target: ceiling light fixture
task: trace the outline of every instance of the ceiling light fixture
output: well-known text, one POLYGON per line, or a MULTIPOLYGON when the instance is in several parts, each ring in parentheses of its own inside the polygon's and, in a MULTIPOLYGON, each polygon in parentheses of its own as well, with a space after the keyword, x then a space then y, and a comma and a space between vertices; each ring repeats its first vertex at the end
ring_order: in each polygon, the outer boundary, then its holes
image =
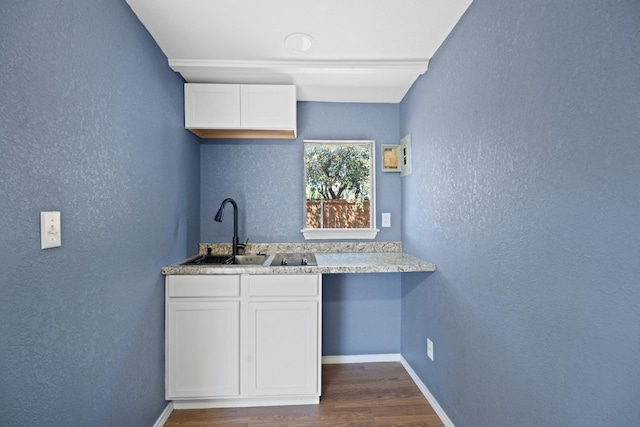
POLYGON ((310 52, 313 48, 315 44, 315 40, 310 35, 303 33, 295 33, 288 35, 285 39, 285 46, 290 50, 296 53, 306 53, 310 52))

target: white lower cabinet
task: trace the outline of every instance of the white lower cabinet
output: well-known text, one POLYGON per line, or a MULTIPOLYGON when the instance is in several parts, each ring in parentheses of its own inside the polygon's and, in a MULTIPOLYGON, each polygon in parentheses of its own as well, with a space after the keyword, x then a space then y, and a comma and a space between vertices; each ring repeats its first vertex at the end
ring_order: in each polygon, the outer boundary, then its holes
POLYGON ((174 401, 174 407, 181 408, 284 405, 318 403, 321 389, 321 275, 194 275, 190 276, 167 276, 166 331, 166 398, 174 401))
POLYGON ((240 301, 217 302, 213 301, 201 302, 169 302, 167 309, 167 374, 166 383, 167 399, 179 398, 204 397, 238 396, 240 392, 240 379, 239 375, 240 357, 239 337, 240 333, 240 301))
POLYGON ((249 349, 249 396, 301 395, 320 395, 320 326, 319 316, 321 275, 257 275, 248 277, 249 307, 249 349))

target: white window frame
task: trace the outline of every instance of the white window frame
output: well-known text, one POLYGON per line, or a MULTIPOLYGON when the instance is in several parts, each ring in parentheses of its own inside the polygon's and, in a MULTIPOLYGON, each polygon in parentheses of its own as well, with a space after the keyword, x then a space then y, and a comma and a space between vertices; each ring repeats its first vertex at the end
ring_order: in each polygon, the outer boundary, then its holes
MULTIPOLYGON (((322 143, 345 144, 369 144, 371 148, 370 168, 371 184, 370 204, 372 228, 333 228, 313 229, 303 228, 301 231, 306 240, 313 240, 324 239, 328 240, 347 239, 374 239, 380 230, 376 228, 376 181, 375 140, 303 140, 304 143, 322 143)), ((306 228, 306 169, 304 162, 305 151, 303 148, 303 211, 304 225, 306 228)))

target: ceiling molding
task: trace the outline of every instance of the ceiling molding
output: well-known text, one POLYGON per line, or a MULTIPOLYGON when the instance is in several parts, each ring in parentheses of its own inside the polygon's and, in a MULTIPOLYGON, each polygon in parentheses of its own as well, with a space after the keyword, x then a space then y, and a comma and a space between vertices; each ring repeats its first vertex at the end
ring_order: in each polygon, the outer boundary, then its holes
POLYGON ((426 71, 428 63, 428 59, 420 60, 385 60, 369 61, 335 60, 299 61, 258 61, 236 60, 212 60, 190 59, 169 59, 168 62, 172 69, 183 67, 209 67, 232 68, 297 69, 391 69, 409 69, 426 71))
POLYGON ((170 67, 181 74, 187 82, 194 83, 279 84, 293 84, 297 86, 297 100, 302 101, 384 103, 399 103, 416 79, 428 69, 428 61, 334 61, 312 62, 274 61, 227 61, 205 60, 169 60, 170 67))

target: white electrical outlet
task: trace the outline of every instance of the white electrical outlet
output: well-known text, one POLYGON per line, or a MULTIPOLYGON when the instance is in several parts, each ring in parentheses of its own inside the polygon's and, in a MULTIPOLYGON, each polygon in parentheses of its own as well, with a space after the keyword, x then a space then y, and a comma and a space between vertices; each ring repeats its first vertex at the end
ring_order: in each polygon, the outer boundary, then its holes
POLYGON ((382 213, 382 227, 391 227, 391 224, 390 213, 382 213))
POLYGON ((41 212, 41 249, 47 249, 61 246, 60 212, 55 211, 53 212, 41 212))
POLYGON ((433 353, 433 343, 428 337, 427 340, 427 355, 432 361, 434 360, 433 353))

